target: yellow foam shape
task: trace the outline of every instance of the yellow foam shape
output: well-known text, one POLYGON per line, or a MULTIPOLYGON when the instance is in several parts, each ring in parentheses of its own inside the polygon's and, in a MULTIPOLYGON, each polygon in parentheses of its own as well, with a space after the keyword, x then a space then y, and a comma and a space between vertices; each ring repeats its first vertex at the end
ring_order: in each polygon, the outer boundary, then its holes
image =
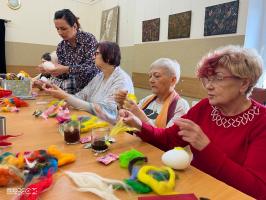
POLYGON ((176 194, 173 190, 175 186, 175 173, 172 168, 166 167, 159 168, 157 167, 148 165, 144 165, 146 166, 141 167, 137 175, 138 180, 146 184, 152 188, 152 190, 158 194, 162 195, 169 194, 176 194), (148 174, 149 171, 159 171, 163 172, 164 171, 168 171, 169 175, 169 180, 167 181, 158 181, 148 174))

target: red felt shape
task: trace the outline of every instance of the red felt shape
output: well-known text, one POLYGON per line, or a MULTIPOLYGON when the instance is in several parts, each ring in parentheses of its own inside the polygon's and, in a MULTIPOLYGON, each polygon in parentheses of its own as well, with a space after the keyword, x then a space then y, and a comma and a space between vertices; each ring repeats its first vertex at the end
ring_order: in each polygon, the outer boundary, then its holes
POLYGON ((46 189, 50 187, 53 181, 52 176, 53 175, 49 175, 46 177, 42 178, 39 182, 32 184, 31 184, 25 189, 25 193, 24 191, 19 198, 21 200, 37 200, 42 192, 46 189))
POLYGON ((6 97, 11 95, 13 93, 11 92, 13 91, 9 90, 0 89, 0 98, 6 97))

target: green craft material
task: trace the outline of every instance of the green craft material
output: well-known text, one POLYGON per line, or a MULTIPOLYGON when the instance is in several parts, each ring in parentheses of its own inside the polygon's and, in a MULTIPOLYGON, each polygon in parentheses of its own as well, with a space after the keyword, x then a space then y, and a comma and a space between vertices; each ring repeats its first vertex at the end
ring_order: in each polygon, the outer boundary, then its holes
POLYGON ((127 168, 130 161, 135 158, 138 157, 145 157, 143 156, 145 155, 140 152, 134 149, 127 151, 120 154, 119 157, 119 161, 120 167, 125 168, 127 168))
POLYGON ((152 192, 152 189, 147 185, 137 180, 128 179, 124 179, 124 182, 128 185, 137 193, 142 194, 152 192))

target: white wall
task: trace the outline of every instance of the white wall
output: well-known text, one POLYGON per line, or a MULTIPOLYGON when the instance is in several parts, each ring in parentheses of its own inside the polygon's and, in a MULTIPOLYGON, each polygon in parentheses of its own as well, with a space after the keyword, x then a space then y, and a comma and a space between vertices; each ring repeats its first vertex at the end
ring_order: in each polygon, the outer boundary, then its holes
POLYGON ((11 20, 11 22, 6 24, 6 41, 30 43, 39 44, 56 45, 61 39, 58 35, 54 26, 53 19, 55 11, 60 10, 58 9, 68 8, 72 10, 74 14, 80 18, 80 22, 84 30, 92 32, 90 28, 90 24, 94 24, 96 21, 91 21, 89 13, 91 6, 88 4, 80 3, 76 1, 70 0, 27 0, 21 1, 22 5, 20 9, 16 10, 10 9, 7 5, 7 0, 0 0, 0 18, 11 20))
MULTIPOLYGON (((56 45, 60 40, 54 27, 53 20, 54 12, 60 9, 69 8, 80 18, 80 22, 83 30, 91 32, 99 39, 100 31, 101 14, 102 10, 108 9, 118 5, 120 6, 119 41, 120 46, 129 46, 141 43, 142 39, 142 21, 160 17, 161 18, 160 39, 161 42, 168 41, 167 37, 168 27, 168 16, 177 13, 192 10, 191 39, 199 38, 203 38, 204 27, 205 7, 218 4, 233 1, 231 0, 99 0, 95 3, 91 5, 87 3, 80 2, 90 2, 85 0, 28 0, 22 1, 22 7, 18 10, 11 10, 6 4, 7 0, 0 0, 0 18, 9 19, 13 21, 7 24, 6 29, 6 40, 9 41, 41 44, 56 45)), ((248 0, 240 0, 237 34, 241 36, 245 34, 248 0)))
MULTIPOLYGON (((142 37, 142 21, 160 17, 161 28, 160 29, 160 41, 168 41, 167 36, 168 38, 168 19, 169 15, 173 14, 187 11, 192 10, 192 14, 191 29, 190 39, 194 39, 203 38, 204 28, 205 11, 205 7, 206 7, 222 3, 230 2, 233 0, 144 0, 146 1, 140 0, 136 0, 137 4, 136 8, 137 12, 136 17, 136 34, 135 43, 141 43, 142 37), (148 9, 148 8, 152 6, 152 9, 148 9)), ((239 13, 238 20, 237 35, 245 35, 245 29, 247 9, 247 0, 240 0, 239 13)), ((228 35, 223 36, 229 36, 228 35)), ((221 35, 218 36, 221 37, 221 35)))
MULTIPOLYGON (((167 39, 168 35, 168 19, 169 15, 173 14, 187 11, 192 10, 191 35, 189 39, 193 39, 204 38, 203 34, 204 32, 205 7, 214 5, 222 3, 230 2, 233 0, 103 0, 98 4, 102 4, 101 5, 102 10, 108 9, 119 4, 121 13, 120 14, 119 42, 120 46, 130 46, 136 44, 142 43, 142 21, 151 19, 156 18, 160 18, 160 42, 170 41, 167 39)), ((240 0, 238 22, 237 35, 245 35, 246 23, 248 4, 248 0, 240 0)), ((226 37, 233 34, 227 34, 226 37)), ((221 35, 217 36, 221 38, 221 35)), ((186 40, 185 38, 180 40, 186 40)), ((218 37, 216 36, 210 36, 213 37, 218 37)))
POLYGON ((136 22, 136 0, 99 0, 99 1, 91 6, 90 11, 93 15, 94 16, 92 23, 90 23, 91 28, 93 29, 97 38, 99 38, 100 34, 101 22, 101 12, 104 10, 109 9, 118 5, 120 7, 119 14, 118 38, 118 43, 122 46, 130 46, 134 45, 135 36, 136 32, 136 26, 135 28, 136 22))

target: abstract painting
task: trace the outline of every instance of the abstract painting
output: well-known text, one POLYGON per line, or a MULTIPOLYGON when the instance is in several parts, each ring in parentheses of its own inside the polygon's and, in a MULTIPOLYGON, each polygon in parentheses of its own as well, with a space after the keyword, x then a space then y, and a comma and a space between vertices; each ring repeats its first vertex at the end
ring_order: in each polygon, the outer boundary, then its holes
POLYGON ((156 18, 151 20, 143 21, 142 26, 142 42, 155 41, 159 41, 160 29, 160 18, 156 18))
POLYGON ((206 7, 205 12, 204 37, 205 36, 216 35, 225 34, 236 33, 237 29, 238 13, 239 5, 239 1, 233 1, 231 2, 225 3, 212 6, 208 7, 206 7))
POLYGON ((118 30, 119 12, 119 6, 116 6, 116 7, 106 10, 102 11, 101 26, 100 37, 100 41, 106 41, 117 42, 118 30))
POLYGON ((190 37, 191 19, 191 11, 186 11, 188 12, 176 13, 178 14, 169 15, 168 28, 168 39, 185 38, 186 38, 190 37))

